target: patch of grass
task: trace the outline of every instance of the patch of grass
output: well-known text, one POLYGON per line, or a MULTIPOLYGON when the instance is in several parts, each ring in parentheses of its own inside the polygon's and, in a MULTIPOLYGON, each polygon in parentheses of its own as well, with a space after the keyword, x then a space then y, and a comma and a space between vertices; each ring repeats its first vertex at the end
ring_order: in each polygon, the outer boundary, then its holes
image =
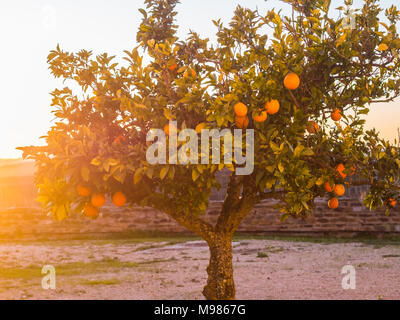
POLYGON ((26 281, 41 277, 43 276, 41 273, 42 267, 34 266, 35 265, 31 265, 23 268, 1 268, 0 266, 0 279, 18 279, 26 281))
POLYGON ((93 233, 70 235, 65 236, 62 239, 62 235, 52 235, 44 236, 40 239, 0 239, 0 243, 10 243, 23 244, 25 243, 30 245, 35 244, 40 244, 48 246, 75 246, 82 245, 83 242, 89 245, 106 245, 113 244, 117 245, 124 244, 137 244, 149 242, 166 242, 169 244, 175 244, 190 241, 201 240, 198 236, 185 233, 182 234, 178 233, 166 233, 154 231, 154 232, 149 231, 147 232, 129 232, 107 233, 93 233))
MULTIPOLYGON (((0 243, 15 244, 43 245, 53 247, 66 247, 88 245, 111 245, 118 246, 126 244, 142 244, 149 243, 136 251, 158 248, 157 243, 165 242, 158 247, 183 243, 190 241, 197 241, 202 239, 194 235, 188 234, 149 232, 126 232, 124 233, 86 234, 68 235, 68 239, 63 239, 58 235, 49 235, 49 237, 36 240, 22 239, 18 240, 14 239, 1 239, 0 243)), ((355 237, 350 237, 318 236, 301 236, 266 234, 240 233, 236 233, 232 241, 261 240, 273 240, 293 242, 301 242, 327 244, 348 243, 362 243, 366 245, 371 245, 375 248, 379 248, 390 245, 400 247, 400 237, 395 237, 380 239, 368 234, 361 234, 355 237)), ((246 242, 240 244, 246 245, 246 242)))
MULTIPOLYGON (((87 262, 75 262, 55 265, 56 272, 56 276, 69 276, 89 274, 105 273, 113 269, 120 270, 120 269, 144 267, 155 264, 177 260, 175 258, 165 259, 167 260, 155 259, 149 261, 137 262, 124 262, 117 259, 106 258, 98 261, 87 262)), ((44 276, 41 274, 42 266, 31 265, 23 268, 0 268, 0 279, 12 279, 31 280, 44 276)))
POLYGON ((102 280, 84 280, 80 281, 80 284, 85 285, 91 286, 106 285, 113 285, 120 284, 121 282, 120 280, 116 279, 106 279, 102 280))
POLYGON ((234 235, 233 241, 254 240, 271 240, 293 242, 300 242, 315 243, 326 244, 349 243, 362 243, 366 245, 370 245, 374 246, 378 248, 390 245, 393 246, 400 246, 400 237, 390 237, 381 239, 370 235, 359 235, 355 237, 349 238, 342 238, 330 236, 300 236, 282 235, 260 234, 254 234, 238 233, 234 235))
POLYGON ((257 258, 266 258, 268 257, 268 253, 264 251, 260 251, 259 253, 258 251, 257 258))
POLYGON ((271 253, 276 253, 283 252, 285 249, 283 247, 279 247, 267 246, 265 249, 266 252, 271 253))

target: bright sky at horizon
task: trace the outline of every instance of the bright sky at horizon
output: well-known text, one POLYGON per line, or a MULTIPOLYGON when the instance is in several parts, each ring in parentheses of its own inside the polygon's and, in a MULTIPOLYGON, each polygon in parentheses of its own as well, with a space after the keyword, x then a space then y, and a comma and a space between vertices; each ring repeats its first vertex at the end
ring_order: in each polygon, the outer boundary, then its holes
MULTIPOLYGON (((59 43, 62 49, 70 51, 77 51, 81 49, 93 50, 95 54, 105 52, 121 57, 124 50, 132 49, 136 43, 136 31, 142 18, 137 8, 143 7, 143 0, 117 0, 113 1, 99 0, 35 0, 9 0, 0 2, 0 38, 2 46, 0 53, 1 76, 0 81, 0 93, 2 97, 0 105, 0 134, 3 139, 0 145, 0 158, 18 158, 22 153, 14 148, 21 146, 43 144, 39 137, 46 134, 51 124, 50 92, 58 87, 62 84, 51 76, 46 61, 47 54, 59 43)), ((188 0, 181 0, 178 11, 179 36, 185 36, 190 29, 199 33, 203 37, 213 38, 215 28, 210 20, 221 18, 223 22, 228 22, 238 4, 252 8, 258 7, 261 13, 272 7, 283 8, 284 14, 286 6, 277 0, 218 0, 204 0, 200 1, 188 0)), ((400 127, 400 101, 372 106, 367 122, 368 128, 376 127, 385 138, 392 139, 396 137, 397 128, 400 127)), ((382 0, 381 4, 385 7, 395 4, 396 0, 382 0)), ((332 1, 337 4, 342 1, 332 1)), ((354 1, 356 5, 361 1, 354 1)))

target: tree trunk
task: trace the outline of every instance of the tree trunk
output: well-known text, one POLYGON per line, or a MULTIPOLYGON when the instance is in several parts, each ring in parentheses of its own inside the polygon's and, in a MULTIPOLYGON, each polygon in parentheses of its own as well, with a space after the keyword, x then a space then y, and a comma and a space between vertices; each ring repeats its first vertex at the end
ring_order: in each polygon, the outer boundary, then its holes
POLYGON ((207 300, 235 300, 235 287, 233 274, 232 253, 232 237, 229 235, 219 234, 208 241, 208 243, 210 250, 210 256, 209 265, 207 268, 208 277, 207 284, 204 288, 203 294, 207 300))

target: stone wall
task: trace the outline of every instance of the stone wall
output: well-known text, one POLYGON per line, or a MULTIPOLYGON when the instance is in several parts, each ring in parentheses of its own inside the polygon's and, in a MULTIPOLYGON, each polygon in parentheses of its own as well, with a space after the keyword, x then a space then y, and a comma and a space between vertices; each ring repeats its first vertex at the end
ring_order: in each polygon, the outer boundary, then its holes
MULTIPOLYGON (((26 208, 4 210, 0 212, 0 239, 27 238, 31 239, 52 238, 72 238, 78 236, 89 236, 100 237, 105 234, 115 233, 114 234, 151 232, 166 233, 173 232, 181 233, 186 231, 163 213, 147 208, 116 209, 112 207, 105 207, 97 220, 93 220, 78 216, 73 216, 69 219, 59 222, 45 215, 40 209, 26 208)), ((353 236, 360 233, 372 233, 382 235, 400 235, 400 211, 398 207, 387 217, 383 211, 371 212, 365 208, 359 200, 347 198, 341 200, 340 208, 336 210, 328 210, 325 199, 317 200, 317 208, 312 216, 305 219, 296 219, 290 218, 284 222, 280 222, 280 214, 273 206, 277 203, 273 201, 266 201, 257 205, 252 212, 243 222, 238 231, 254 233, 289 234, 298 234, 317 235, 326 234, 342 236, 353 236)), ((222 201, 212 201, 204 219, 210 222, 215 223, 222 201)))
MULTIPOLYGON (((59 222, 41 212, 34 200, 36 196, 36 191, 33 186, 33 178, 28 176, 8 178, 0 177, 0 239, 25 238, 48 238, 61 237, 66 238, 91 236, 96 237, 112 233, 117 236, 126 233, 156 232, 160 233, 177 232, 188 232, 178 225, 165 214, 149 208, 128 208, 118 209, 114 207, 104 207, 98 219, 93 220, 78 216, 73 216, 65 221, 59 222)), ((317 199, 317 206, 314 214, 306 219, 296 219, 290 218, 284 222, 280 222, 280 213, 274 207, 276 201, 265 201, 257 205, 249 216, 244 220, 239 229, 241 232, 284 234, 332 234, 342 236, 351 236, 361 233, 372 233, 382 235, 400 235, 400 206, 391 212, 391 216, 386 216, 384 211, 371 212, 360 202, 366 191, 367 187, 351 187, 346 190, 347 198, 340 198, 340 207, 336 210, 330 210, 327 206, 327 199, 317 199)), ((219 178, 222 188, 213 192, 208 212, 203 218, 209 222, 215 223, 224 197, 228 175, 224 173, 219 178)))

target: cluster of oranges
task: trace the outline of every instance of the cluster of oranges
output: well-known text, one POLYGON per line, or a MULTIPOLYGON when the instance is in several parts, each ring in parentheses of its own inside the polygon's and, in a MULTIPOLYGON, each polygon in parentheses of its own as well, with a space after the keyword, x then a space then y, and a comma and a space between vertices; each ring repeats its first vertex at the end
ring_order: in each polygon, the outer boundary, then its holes
MULTIPOLYGON (((99 208, 103 207, 106 202, 106 198, 104 194, 100 193, 92 193, 91 188, 83 185, 78 185, 77 190, 78 194, 83 197, 90 197, 90 201, 85 205, 84 210, 87 217, 93 218, 97 217, 99 213, 99 208)), ((127 199, 124 193, 120 191, 118 191, 113 194, 112 200, 114 205, 118 207, 121 207, 125 205, 127 201, 127 199)))
MULTIPOLYGON (((194 68, 188 67, 187 67, 183 75, 185 79, 194 78, 198 75, 197 74, 194 68)), ((183 68, 179 68, 178 64, 175 61, 170 64, 169 63, 168 69, 175 74, 180 73, 183 68)))
MULTIPOLYGON (((346 191, 346 190, 343 184, 332 184, 328 181, 324 183, 324 188, 326 192, 335 194, 333 195, 335 196, 331 198, 328 203, 328 207, 332 209, 337 209, 339 205, 339 202, 338 197, 340 197, 344 195, 346 191)), ((344 180, 347 176, 346 172, 345 174, 346 168, 343 163, 341 163, 336 166, 337 175, 344 180)), ((355 171, 355 167, 351 167, 351 175, 354 175, 355 171)))
POLYGON ((332 209, 337 209, 339 205, 339 202, 338 197, 340 197, 344 195, 346 190, 345 189, 344 185, 340 184, 335 184, 331 185, 331 183, 327 182, 326 182, 324 186, 326 192, 332 193, 333 192, 335 196, 330 199, 328 203, 328 207, 332 209))
MULTIPOLYGON (((307 126, 307 130, 309 134, 317 134, 319 131, 319 125, 314 121, 309 121, 307 126)), ((335 108, 331 114, 331 119, 336 122, 340 121, 342 117, 342 112, 340 111, 342 110, 335 108)))
MULTIPOLYGON (((254 112, 252 116, 254 122, 259 123, 266 122, 268 115, 272 115, 277 114, 280 108, 280 104, 278 100, 272 99, 267 101, 264 108, 259 108, 258 112, 254 112)), ((249 123, 248 112, 248 108, 243 102, 237 102, 234 107, 235 119, 235 123, 237 127, 242 129, 246 129, 249 123)), ((297 74, 291 72, 285 77, 284 82, 285 87, 289 90, 294 90, 298 88, 300 84, 300 79, 297 74)))

